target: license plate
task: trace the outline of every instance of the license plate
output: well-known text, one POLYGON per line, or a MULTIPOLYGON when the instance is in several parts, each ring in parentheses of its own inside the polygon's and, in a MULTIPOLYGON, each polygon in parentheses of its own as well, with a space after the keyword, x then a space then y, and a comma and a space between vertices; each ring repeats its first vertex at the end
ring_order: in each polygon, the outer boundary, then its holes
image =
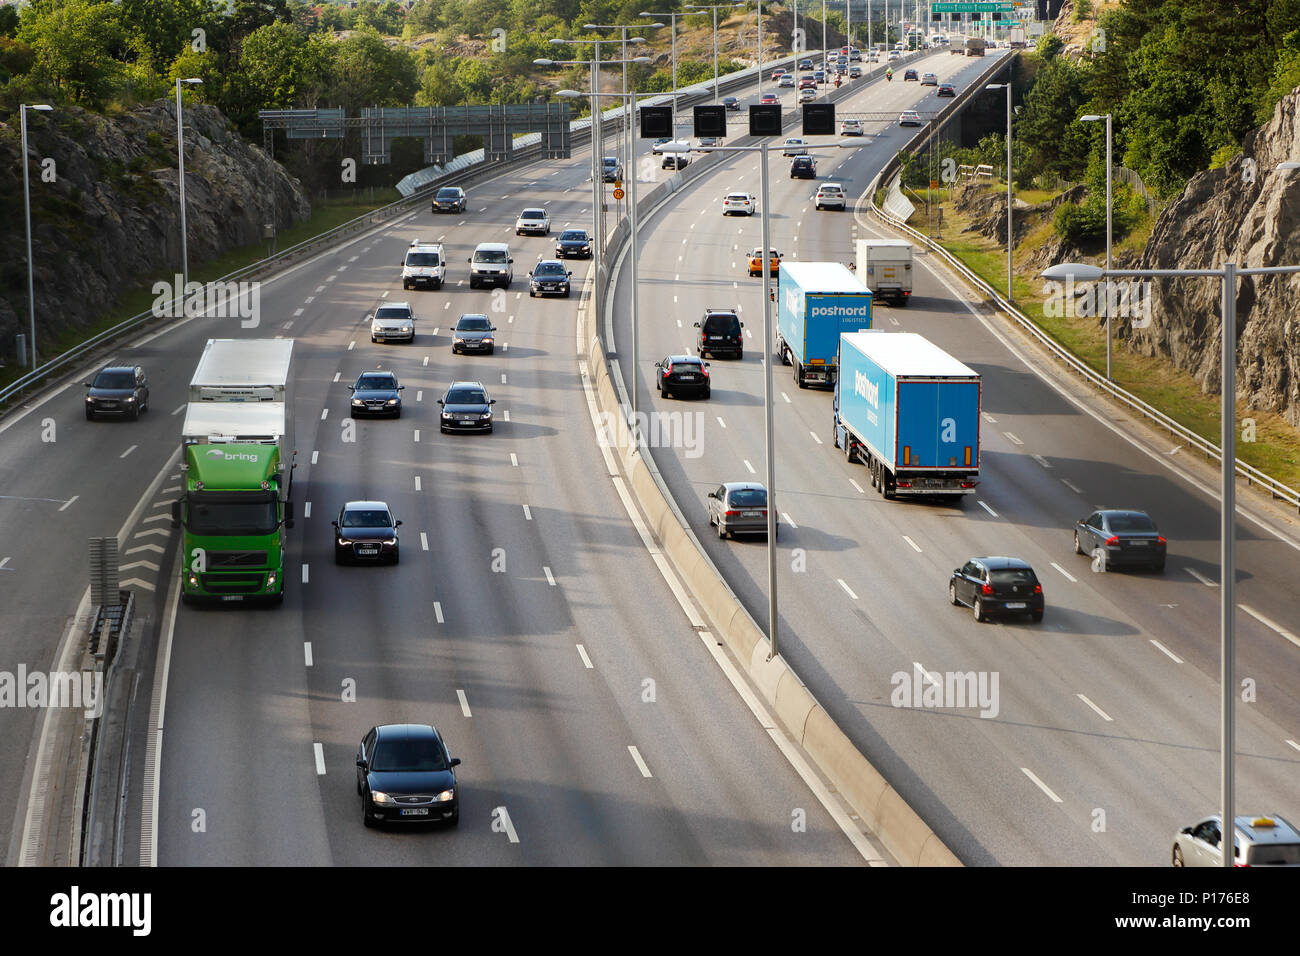
POLYGON ((1145 547, 1151 543, 1147 541, 1132 541, 1128 544, 1133 547, 1145 547))
POLYGON ((243 595, 226 595, 221 597, 223 601, 243 601, 243 595))
POLYGON ((721 336, 711 336, 709 337, 711 341, 720 341, 725 337, 721 336))
POLYGON ((362 555, 374 555, 378 553, 378 547, 369 547, 367 548, 359 548, 358 553, 362 555))
POLYGON ((686 382, 692 382, 696 381, 696 376, 692 374, 687 374, 679 376, 679 381, 686 382))
POLYGON ((1008 610, 1026 609, 1026 603, 1022 602, 1012 602, 1005 605, 1008 610))
POLYGON ((400 809, 400 816, 427 816, 429 812, 428 808, 411 808, 409 809, 400 809))
POLYGON ((742 511, 742 517, 762 517, 761 513, 757 511, 742 511))

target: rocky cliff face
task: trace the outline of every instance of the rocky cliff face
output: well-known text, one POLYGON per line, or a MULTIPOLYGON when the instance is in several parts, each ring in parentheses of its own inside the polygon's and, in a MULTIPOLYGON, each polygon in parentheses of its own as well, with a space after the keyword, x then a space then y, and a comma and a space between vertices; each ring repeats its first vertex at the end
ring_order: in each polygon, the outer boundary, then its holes
MULTIPOLYGON (((172 279, 181 266, 175 102, 168 98, 111 118, 70 107, 28 115, 37 334, 40 361, 53 357, 56 337, 84 327, 111 306, 118 294, 140 284, 172 279)), ((310 206, 298 183, 264 152, 242 140, 216 108, 200 105, 185 108, 188 251, 191 267, 232 248, 260 241, 266 223, 283 229, 310 215, 310 206)), ((0 281, 0 361, 15 361, 15 334, 29 328, 19 124, 17 115, 0 127, 0 281)))
MULTIPOLYGON (((1294 91, 1280 101, 1269 123, 1247 136, 1242 153, 1223 168, 1199 173, 1158 219, 1138 268, 1216 268, 1229 261, 1249 267, 1300 264, 1300 171, 1278 171, 1281 162, 1300 160, 1300 91, 1294 91)), ((1300 427, 1300 274, 1239 278, 1236 302, 1238 343, 1238 397, 1252 407, 1281 413, 1292 424, 1300 427)), ((1153 282, 1152 323, 1144 329, 1122 321, 1116 333, 1143 354, 1163 354, 1194 375, 1206 393, 1218 393, 1220 384, 1221 282, 1209 279, 1178 279, 1153 282)))

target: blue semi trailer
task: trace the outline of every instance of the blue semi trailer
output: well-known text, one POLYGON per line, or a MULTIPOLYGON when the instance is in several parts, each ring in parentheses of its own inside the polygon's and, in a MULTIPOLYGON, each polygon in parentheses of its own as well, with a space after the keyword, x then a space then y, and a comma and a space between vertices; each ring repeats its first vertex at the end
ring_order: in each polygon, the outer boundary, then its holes
POLYGON ((794 381, 802 388, 812 384, 834 385, 840 334, 871 328, 872 292, 842 264, 829 262, 789 262, 781 261, 778 275, 778 317, 776 350, 784 365, 792 365, 794 381))
POLYGON ((839 361, 840 373, 835 393, 835 444, 845 451, 846 459, 867 464, 873 484, 887 500, 899 495, 933 495, 956 496, 973 493, 979 477, 981 384, 980 375, 917 333, 868 331, 841 335, 839 361))

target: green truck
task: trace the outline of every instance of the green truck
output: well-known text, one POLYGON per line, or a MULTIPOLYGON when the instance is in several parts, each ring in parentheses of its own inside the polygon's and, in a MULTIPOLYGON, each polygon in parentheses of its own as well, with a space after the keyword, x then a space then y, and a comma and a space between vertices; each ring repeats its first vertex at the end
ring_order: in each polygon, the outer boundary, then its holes
POLYGON ((182 598, 185 602, 282 603, 285 591, 285 537, 295 522, 292 495, 293 456, 291 415, 285 399, 292 340, 210 340, 196 372, 182 435, 184 495, 172 505, 173 527, 183 528, 182 598))

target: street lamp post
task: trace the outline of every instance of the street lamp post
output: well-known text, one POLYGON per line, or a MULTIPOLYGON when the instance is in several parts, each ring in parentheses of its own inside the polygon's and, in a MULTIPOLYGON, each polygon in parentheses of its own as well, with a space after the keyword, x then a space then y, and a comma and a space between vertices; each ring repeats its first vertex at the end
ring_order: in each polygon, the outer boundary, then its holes
POLYGON ((1010 77, 1005 84, 987 84, 985 89, 994 90, 1006 88, 1006 131, 1007 150, 1006 171, 1007 193, 1007 301, 1011 303, 1013 296, 1013 283, 1012 258, 1013 254, 1012 205, 1012 89, 1010 77))
POLYGON ((29 177, 28 168, 28 152, 26 112, 30 110, 43 111, 51 111, 53 107, 46 104, 38 104, 32 105, 20 104, 21 150, 21 161, 23 172, 24 199, 25 213, 30 326, 30 342, 31 370, 35 369, 37 364, 34 287, 34 264, 33 259, 29 177))
MULTIPOLYGON (((1217 269, 1139 269, 1113 270, 1085 264, 1068 263, 1052 266, 1040 273, 1043 278, 1056 281, 1071 280, 1089 282, 1115 277, 1158 278, 1213 277, 1221 282, 1221 523, 1220 531, 1221 737, 1221 827, 1222 867, 1234 866, 1235 808, 1235 534, 1235 429, 1236 301, 1238 276, 1300 274, 1300 266, 1238 268, 1236 263, 1229 262, 1217 269)), ((1297 164, 1280 164, 1282 169, 1295 169, 1297 164)))
MULTIPOLYGON (((1102 115, 1090 114, 1080 117, 1083 122, 1105 121, 1106 175, 1106 262, 1105 267, 1108 272, 1112 269, 1112 113, 1102 115)), ((1106 361, 1106 378, 1112 380, 1112 332, 1110 308, 1110 289, 1107 281, 1105 307, 1106 361)))
POLYGON ((188 280, 187 227, 186 218, 184 148, 181 85, 202 85, 202 79, 196 78, 178 79, 176 81, 176 104, 179 174, 179 198, 183 285, 180 294, 184 295, 188 280))
POLYGON ((676 128, 676 99, 678 84, 678 71, 676 37, 676 19, 689 15, 682 12, 657 13, 647 12, 640 12, 638 16, 651 18, 670 17, 672 72, 672 81, 674 129, 674 137, 676 128))
MULTIPOLYGON (((626 100, 628 92, 628 63, 633 62, 649 62, 648 57, 635 61, 629 60, 626 55, 626 47, 628 43, 645 44, 645 37, 628 37, 628 31, 634 29, 655 29, 663 27, 660 23, 638 24, 607 24, 585 23, 582 28, 589 30, 597 30, 608 29, 621 31, 621 47, 622 81, 622 98, 626 100)), ((635 163, 635 157, 633 153, 632 120, 631 114, 625 112, 621 116, 623 139, 621 148, 624 158, 625 173, 635 163)))
MULTIPOLYGON (((712 11, 713 35, 713 61, 714 83, 714 100, 716 104, 718 97, 718 33, 717 14, 719 9, 729 10, 744 5, 734 2, 717 4, 687 4, 685 9, 700 11, 708 10, 712 11)), ((760 66, 760 85, 761 83, 761 64, 760 66)))

